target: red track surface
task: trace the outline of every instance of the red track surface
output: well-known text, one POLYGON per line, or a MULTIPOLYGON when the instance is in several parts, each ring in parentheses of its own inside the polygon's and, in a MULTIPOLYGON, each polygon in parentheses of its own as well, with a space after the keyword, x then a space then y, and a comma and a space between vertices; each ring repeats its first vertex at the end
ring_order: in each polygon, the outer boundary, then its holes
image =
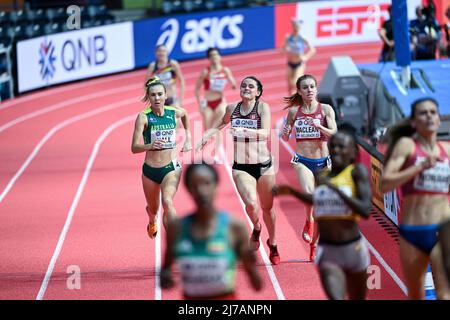
MULTIPOLYGON (((155 270, 164 248, 164 231, 160 232, 163 241, 148 240, 145 230, 147 219, 140 177, 143 154, 131 155, 130 144, 135 116, 144 107, 139 101, 145 70, 131 72, 67 85, 27 95, 0 105, 0 299, 180 299, 180 289, 160 292, 157 288, 155 270), (79 266, 81 273, 81 290, 67 289, 68 266, 79 266)), ((265 263, 260 254, 258 267, 264 279, 264 289, 256 294, 252 289, 240 268, 238 274, 238 294, 241 299, 325 299, 314 264, 308 262, 309 248, 301 239, 300 234, 305 219, 302 204, 293 199, 280 198, 275 201, 277 213, 277 236, 282 263, 273 267, 265 263)), ((222 62, 230 67, 239 82, 245 75, 254 75, 261 79, 264 85, 263 99, 271 105, 273 128, 284 113, 282 109, 282 97, 286 94, 285 57, 276 50, 270 50, 224 57, 222 62)), ((401 276, 398 259, 398 246, 373 218, 361 225, 366 238, 385 261, 384 265, 372 254, 372 264, 380 268, 381 288, 370 290, 368 299, 404 299, 405 295, 386 268, 392 268, 391 274, 401 276)), ((375 62, 379 53, 379 44, 363 44, 318 48, 318 53, 307 66, 307 72, 318 76, 320 80, 332 55, 350 55, 356 63, 375 62)), ((217 205, 243 220, 252 231, 225 165, 219 165, 221 184, 217 205)), ((192 121, 199 120, 193 90, 196 78, 207 61, 201 60, 181 63, 187 84, 185 107, 190 111, 192 121)), ((297 184, 294 172, 289 163, 290 155, 288 150, 280 143, 278 183, 297 184)), ((174 204, 181 216, 194 207, 184 187, 181 183, 174 204)), ((227 90, 227 101, 238 100, 238 90, 227 90)), ((263 228, 262 243, 267 239, 267 232, 263 228)), ((194 133, 194 140, 200 138, 194 133)))

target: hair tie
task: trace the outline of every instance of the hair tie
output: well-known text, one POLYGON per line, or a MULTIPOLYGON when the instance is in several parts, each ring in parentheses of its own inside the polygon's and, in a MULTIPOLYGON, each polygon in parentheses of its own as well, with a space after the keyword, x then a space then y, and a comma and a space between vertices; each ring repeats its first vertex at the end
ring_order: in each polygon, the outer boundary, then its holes
POLYGON ((147 87, 156 82, 160 81, 159 77, 156 76, 147 80, 146 85, 147 87))

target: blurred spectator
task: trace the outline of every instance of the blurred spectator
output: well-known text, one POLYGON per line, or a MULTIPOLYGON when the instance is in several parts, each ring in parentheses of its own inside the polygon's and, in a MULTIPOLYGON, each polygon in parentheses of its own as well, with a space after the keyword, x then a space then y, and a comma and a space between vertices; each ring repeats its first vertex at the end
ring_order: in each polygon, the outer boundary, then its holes
POLYGON ((417 19, 412 20, 410 23, 411 38, 414 48, 414 53, 413 55, 415 60, 428 60, 436 58, 436 51, 441 36, 439 24, 435 16, 435 6, 433 0, 428 0, 426 7, 418 6, 416 9, 416 13, 417 19))
POLYGON ((393 34, 393 25, 391 17, 392 13, 392 9, 390 5, 388 8, 389 19, 385 20, 382 27, 378 32, 380 37, 383 42, 383 46, 379 61, 382 62, 391 61, 395 61, 394 41, 393 34))
POLYGON ((450 6, 448 6, 446 11, 445 14, 448 20, 448 22, 442 26, 445 32, 446 44, 446 54, 450 59, 450 37, 449 33, 450 25, 450 6))
POLYGON ((10 98, 9 81, 7 80, 8 78, 8 73, 6 57, 3 53, 1 56, 0 54, 0 101, 6 100, 6 99, 10 98))

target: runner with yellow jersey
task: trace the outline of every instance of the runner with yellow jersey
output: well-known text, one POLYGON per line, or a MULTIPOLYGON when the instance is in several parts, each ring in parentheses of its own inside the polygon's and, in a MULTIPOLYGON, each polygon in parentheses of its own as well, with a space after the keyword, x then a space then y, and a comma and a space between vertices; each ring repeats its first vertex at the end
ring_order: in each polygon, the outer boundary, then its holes
POLYGON ((361 235, 358 225, 360 218, 368 218, 372 207, 370 182, 366 168, 360 164, 354 164, 358 151, 354 129, 348 125, 342 125, 334 136, 329 140, 329 148, 332 165, 331 172, 324 172, 317 177, 317 187, 312 195, 307 193, 300 192, 289 186, 284 185, 274 188, 274 195, 283 195, 290 194, 307 203, 313 204, 316 230, 312 243, 313 247, 319 241, 315 262, 318 267, 322 284, 329 299, 344 299, 347 292, 349 299, 365 299, 366 293, 367 268, 371 262, 367 246, 361 235))

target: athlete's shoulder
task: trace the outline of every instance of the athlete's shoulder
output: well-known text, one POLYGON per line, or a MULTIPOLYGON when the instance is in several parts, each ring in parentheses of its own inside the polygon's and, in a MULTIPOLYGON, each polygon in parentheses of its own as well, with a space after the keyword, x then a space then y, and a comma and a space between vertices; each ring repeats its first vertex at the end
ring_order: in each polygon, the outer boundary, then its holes
POLYGON ((175 111, 180 110, 176 107, 172 106, 164 106, 165 111, 166 110, 175 111))
POLYGON ((299 109, 299 106, 292 106, 288 108, 288 116, 295 116, 297 113, 299 109))
POLYGON ((226 108, 227 110, 228 111, 233 112, 235 108, 236 108, 239 103, 240 102, 235 102, 228 104, 226 108))
POLYGON ((356 178, 367 178, 368 180, 368 171, 366 167, 361 163, 357 163, 353 165, 352 173, 351 171, 353 177, 356 178))
POLYGON ((414 138, 406 136, 402 136, 396 143, 394 147, 394 151, 401 155, 410 155, 414 152, 415 148, 415 143, 414 138))
POLYGON ((270 106, 267 102, 263 101, 259 101, 258 105, 259 107, 260 108, 265 109, 269 109, 270 107, 270 106))
POLYGON ((148 107, 146 108, 139 113, 141 116, 141 114, 145 116, 151 113, 152 111, 151 107, 148 107))
POLYGON ((331 105, 324 103, 320 103, 322 108, 325 112, 334 111, 333 107, 331 105))
POLYGON ((450 157, 450 142, 444 141, 439 141, 439 142, 444 149, 448 157, 449 155, 450 157))

